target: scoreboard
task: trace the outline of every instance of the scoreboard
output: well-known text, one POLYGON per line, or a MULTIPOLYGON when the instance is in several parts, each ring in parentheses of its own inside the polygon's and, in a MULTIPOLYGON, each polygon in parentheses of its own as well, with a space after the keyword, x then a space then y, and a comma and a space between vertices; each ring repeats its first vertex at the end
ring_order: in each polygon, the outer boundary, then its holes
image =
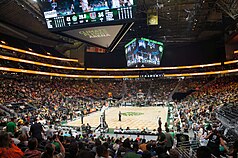
POLYGON ((46 22, 48 29, 60 28, 64 27, 68 27, 82 24, 99 23, 106 22, 110 22, 114 21, 131 19, 135 16, 134 15, 133 7, 125 7, 123 8, 113 9, 101 11, 84 13, 71 15, 65 16, 58 16, 50 18, 46 18, 46 22))
POLYGON ((125 51, 127 62, 127 66, 130 67, 150 67, 159 66, 161 62, 162 57, 164 50, 164 44, 160 42, 144 38, 136 38, 132 40, 132 41, 125 45, 125 51))
POLYGON ((80 26, 94 24, 100 24, 110 22, 119 22, 121 23, 130 20, 134 19, 135 15, 135 9, 134 0, 123 0, 128 3, 119 3, 122 1, 116 0, 72 0, 71 2, 67 0, 55 1, 45 0, 41 0, 41 6, 43 10, 46 21, 47 26, 49 30, 70 28, 76 26, 80 26), (83 1, 86 4, 79 3, 83 1))

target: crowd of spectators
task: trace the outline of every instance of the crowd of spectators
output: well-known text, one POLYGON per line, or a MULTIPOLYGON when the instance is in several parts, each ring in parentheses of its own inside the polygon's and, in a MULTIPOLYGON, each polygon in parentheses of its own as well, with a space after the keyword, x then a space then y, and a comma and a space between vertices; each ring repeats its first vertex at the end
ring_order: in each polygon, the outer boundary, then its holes
MULTIPOLYGON (((12 128, 6 129, 13 134, 2 132, 0 134, 0 150, 0 155, 6 157, 13 154, 16 157, 29 157, 32 153, 36 157, 67 157, 128 157, 132 156, 137 157, 150 157, 154 156, 161 157, 169 157, 168 150, 172 158, 173 150, 169 150, 172 147, 170 143, 165 150, 161 147, 168 143, 164 140, 169 140, 168 130, 165 126, 164 134, 159 127, 158 140, 144 140, 139 137, 135 139, 119 137, 120 138, 101 136, 96 136, 92 133, 88 134, 79 135, 75 137, 70 134, 66 136, 59 131, 44 138, 40 138, 34 135, 34 131, 33 126, 38 125, 37 129, 41 129, 40 124, 32 122, 37 115, 39 120, 44 119, 49 120, 49 124, 55 124, 59 121, 76 118, 78 114, 77 111, 85 114, 92 109, 99 109, 104 104, 104 100, 108 98, 115 98, 122 101, 126 101, 149 100, 153 102, 170 100, 170 95, 178 84, 180 80, 174 79, 155 79, 133 80, 93 80, 39 79, 25 78, 0 78, 0 102, 4 108, 0 107, 0 117, 5 116, 12 111, 3 108, 13 109, 17 115, 19 126, 16 132, 14 126, 15 119, 9 126, 12 128), (27 123, 31 124, 31 128, 27 134, 23 129, 28 127, 27 123), (22 108, 13 108, 14 103, 22 104, 22 108), (34 107, 38 109, 24 111, 25 107, 34 107), (142 94, 145 96, 138 99, 138 94, 142 94)), ((235 118, 237 115, 229 113, 229 109, 234 109, 238 101, 238 80, 237 76, 224 76, 222 77, 212 78, 186 79, 182 80, 177 90, 180 92, 195 91, 182 100, 173 102, 174 110, 173 130, 177 132, 186 132, 193 131, 195 140, 199 140, 200 146, 206 146, 212 154, 218 157, 221 154, 230 154, 237 153, 238 149, 236 143, 233 149, 229 149, 227 141, 217 130, 222 126, 222 120, 216 119, 216 112, 222 107, 227 106, 224 114, 235 118)), ((11 62, 3 60, 10 66, 11 62)), ((42 130, 39 133, 46 133, 46 131, 42 130)), ((199 147, 198 153, 202 155, 199 147)), ((202 151, 207 149, 202 147, 202 151)))
MULTIPOLYGON (((70 98, 89 97, 101 99, 104 98, 104 99, 109 98, 108 93, 111 92, 112 98, 114 95, 121 98, 122 80, 114 81, 104 81, 82 80, 66 80, 62 79, 50 80, 31 80, 31 78, 27 79, 19 79, 13 78, 9 79, 5 78, 1 78, 1 88, 0 101, 1 103, 8 102, 17 102, 22 100, 38 102, 43 104, 47 102, 52 106, 60 103, 65 97, 70 98)), ((70 100, 65 100, 68 101, 70 100)))
MULTIPOLYGON (((205 84, 196 91, 189 95, 184 100, 175 102, 174 107, 174 126, 177 131, 188 132, 191 130, 194 132, 194 138, 198 139, 201 146, 207 146, 211 148, 209 141, 214 134, 218 138, 215 146, 216 150, 212 150, 212 154, 218 157, 221 153, 218 149, 219 147, 222 148, 222 152, 227 151, 226 147, 227 141, 222 135, 222 128, 221 130, 223 119, 217 119, 217 112, 222 108, 227 107, 227 105, 230 105, 230 110, 234 109, 237 105, 237 101, 238 80, 237 76, 227 76, 223 77, 219 77, 205 84), (220 129, 220 132, 216 131, 220 129), (214 127, 212 131, 212 126, 214 127)), ((235 119, 236 115, 230 115, 235 119)), ((235 140, 235 135, 232 139, 235 140)), ((203 80, 200 81, 203 83, 203 80)))
POLYGON ((151 82, 150 81, 152 80, 128 80, 127 82, 126 80, 127 93, 128 95, 135 96, 138 94, 136 93, 142 93, 147 94, 150 87, 151 82))
MULTIPOLYGON (((25 134, 21 134, 17 137, 16 133, 14 137, 12 133, 1 132, 0 135, 1 140, 0 147, 0 156, 8 158, 9 157, 22 158, 23 156, 28 158, 32 157, 39 158, 47 158, 51 157, 64 158, 113 158, 111 157, 119 158, 142 158, 140 157, 147 158, 155 157, 168 158, 173 158, 167 154, 165 149, 161 146, 157 146, 157 141, 153 140, 147 141, 139 137, 135 139, 122 137, 113 137, 101 135, 98 136, 94 135, 81 135, 76 137, 70 136, 62 136, 60 132, 57 132, 45 139, 35 137, 33 133, 38 134, 45 131, 39 130, 35 131, 35 129, 41 129, 39 123, 34 123, 29 130, 29 134, 30 138, 27 139, 27 137, 25 134), (38 126, 38 128, 33 128, 34 124, 38 126)), ((179 157, 178 156, 178 153, 173 149, 169 151, 174 154, 174 158, 179 157)))
POLYGON ((176 79, 168 79, 163 80, 154 80, 152 83, 151 90, 152 98, 156 99, 154 100, 167 101, 171 99, 169 98, 171 93, 175 88, 178 83, 178 80, 176 79))
POLYGON ((165 102, 169 100, 170 95, 178 83, 178 80, 176 79, 143 79, 139 80, 130 80, 125 82, 125 86, 124 90, 125 92, 125 96, 124 101, 130 102, 128 101, 134 102, 144 100, 147 102, 150 102, 151 105, 156 105, 156 102, 165 102))
POLYGON ((187 78, 186 80, 182 81, 180 85, 178 87, 176 91, 176 92, 180 92, 185 93, 191 91, 196 91, 200 89, 202 87, 207 83, 213 79, 214 78, 203 77, 205 78, 187 78))
MULTIPOLYGON (((35 78, 26 78, 22 79, 16 78, 1 78, 0 91, 0 103, 2 104, 0 108, 6 111, 11 114, 20 116, 25 115, 30 117, 35 116, 39 116, 39 118, 49 120, 52 122, 57 122, 66 121, 69 119, 74 119, 80 116, 81 114, 84 115, 101 109, 102 105, 105 104, 105 100, 115 97, 121 99, 121 88, 122 84, 121 80, 109 81, 78 80, 74 80, 56 79, 57 80, 44 79, 40 80, 35 78)), ((112 101, 111 105, 115 103, 112 101)))

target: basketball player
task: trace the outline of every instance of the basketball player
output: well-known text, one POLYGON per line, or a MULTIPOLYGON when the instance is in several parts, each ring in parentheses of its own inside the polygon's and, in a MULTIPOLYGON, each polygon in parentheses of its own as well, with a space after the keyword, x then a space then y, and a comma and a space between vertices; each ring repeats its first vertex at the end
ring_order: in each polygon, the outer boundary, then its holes
POLYGON ((133 0, 128 0, 129 2, 129 6, 133 5, 133 0))
POLYGON ((83 12, 87 12, 88 10, 88 0, 81 0, 81 4, 83 12))
POLYGON ((162 124, 161 118, 160 116, 158 122, 159 128, 161 128, 162 124))
POLYGON ((73 15, 75 13, 74 4, 71 4, 70 10, 73 15))
POLYGON ((131 1, 129 0, 125 0, 123 1, 124 5, 125 6, 131 6, 131 1))
POLYGON ((119 116, 118 114, 119 117, 119 121, 121 121, 121 111, 119 111, 119 116))
POLYGON ((82 12, 82 8, 79 7, 81 7, 80 4, 80 0, 73 0, 74 9, 75 13, 79 13, 82 12))
POLYGON ((81 123, 82 125, 84 123, 83 118, 84 120, 84 115, 82 110, 81 112, 81 123))
POLYGON ((120 1, 118 0, 112 0, 112 8, 119 8, 120 6, 120 1))

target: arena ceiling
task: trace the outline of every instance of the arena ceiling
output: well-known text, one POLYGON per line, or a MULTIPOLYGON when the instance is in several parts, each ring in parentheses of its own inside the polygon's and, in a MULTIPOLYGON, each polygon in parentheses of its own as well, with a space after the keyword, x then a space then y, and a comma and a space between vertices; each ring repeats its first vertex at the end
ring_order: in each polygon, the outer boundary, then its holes
POLYGON ((191 42, 210 38, 216 36, 224 36, 227 27, 232 24, 237 20, 238 10, 238 1, 234 0, 140 0, 138 6, 137 15, 138 17, 133 27, 125 39, 130 39, 135 36, 139 36, 146 37, 157 40, 162 41, 168 44, 191 42), (155 26, 147 26, 147 10, 150 8, 157 8, 159 17, 159 25, 155 26))
MULTIPOLYGON (((120 43, 119 47, 124 45, 135 37, 143 37, 161 41, 170 44, 188 42, 192 42, 217 36, 224 36, 227 27, 237 22, 238 16, 238 0, 137 0, 137 9, 136 20, 133 26, 120 43), (159 25, 153 26, 147 26, 147 9, 155 9, 158 11, 159 19, 159 25)), ((0 32, 21 38, 31 42, 54 46, 60 44, 72 44, 76 42, 80 44, 82 42, 52 33, 47 30, 43 16, 37 4, 34 0, 0 0, 0 32)))

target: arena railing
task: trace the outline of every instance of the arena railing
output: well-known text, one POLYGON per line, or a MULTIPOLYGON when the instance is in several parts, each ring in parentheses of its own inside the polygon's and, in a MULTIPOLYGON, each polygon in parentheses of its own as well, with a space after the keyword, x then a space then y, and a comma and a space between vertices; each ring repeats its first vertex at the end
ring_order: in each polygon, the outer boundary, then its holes
POLYGON ((27 54, 36 56, 44 58, 52 59, 56 60, 69 61, 73 62, 77 62, 79 61, 75 59, 63 58, 58 57, 43 55, 44 54, 39 54, 34 52, 21 49, 12 47, 11 46, 1 45, 0 43, 0 48, 8 49, 9 50, 16 51, 18 52, 27 54))
MULTIPOLYGON (((103 79, 101 78, 108 79, 114 79, 131 78, 138 78, 141 76, 137 75, 115 75, 111 76, 105 75, 104 76, 100 75, 84 75, 66 74, 57 73, 38 71, 32 70, 28 70, 16 68, 2 67, 0 67, 0 71, 5 71, 9 72, 22 73, 32 74, 50 76, 62 77, 73 78, 92 78, 103 79)), ((167 77, 180 77, 193 76, 197 76, 214 75, 225 74, 238 72, 238 69, 233 69, 231 70, 216 71, 210 72, 192 73, 174 74, 165 74, 162 76, 167 77)))
MULTIPOLYGON (((216 63, 205 64, 199 65, 182 66, 166 67, 147 68, 122 68, 114 69, 106 68, 108 69, 96 68, 87 68, 84 70, 92 71, 147 71, 166 70, 187 69, 196 68, 200 68, 217 66, 221 66, 222 65, 221 61, 216 63)), ((16 48, 4 45, 0 45, 0 48, 8 49, 9 50, 16 51, 22 53, 28 54, 40 57, 45 58, 57 60, 67 61, 78 62, 78 60, 74 59, 65 58, 61 58, 52 56, 44 55, 36 53, 29 51, 16 48)), ((15 58, 5 56, 1 56, 0 58, 2 59, 11 60, 15 61, 22 62, 39 65, 51 67, 68 69, 77 70, 83 70, 85 69, 83 68, 72 67, 53 65, 45 63, 37 62, 26 60, 15 58)), ((238 60, 232 60, 234 61, 230 61, 224 62, 225 65, 230 64, 238 63, 238 60)))
MULTIPOLYGON (((175 148, 178 152, 180 156, 180 157, 185 158, 197 158, 196 153, 196 152, 199 147, 199 141, 197 140, 193 140, 193 142, 191 141, 187 141, 179 142, 175 148)), ((218 158, 212 154, 212 157, 210 158, 218 158)))
MULTIPOLYGON (((66 66, 56 65, 45 63, 34 61, 23 59, 12 57, 1 55, 0 54, 0 59, 8 60, 25 63, 37 65, 48 67, 63 69, 76 70, 82 71, 86 70, 91 71, 127 71, 146 71, 151 70, 149 71, 164 70, 173 70, 180 69, 197 68, 210 67, 215 66, 219 66, 222 64, 220 63, 215 63, 199 65, 186 66, 168 67, 149 68, 134 68, 132 69, 128 68, 122 69, 120 68, 116 69, 112 69, 106 68, 108 69, 96 68, 86 68, 72 67, 66 66)), ((233 64, 237 62, 238 62, 238 61, 230 61, 225 64, 233 64)))
MULTIPOLYGON (((197 158, 196 153, 196 151, 184 150, 180 150, 182 149, 175 148, 178 152, 181 158, 197 158)), ((212 155, 211 154, 212 157, 210 158, 218 158, 216 156, 212 155)))
POLYGON ((40 62, 34 61, 23 59, 16 58, 2 55, 0 55, 0 59, 9 60, 18 62, 22 62, 24 63, 37 65, 42 66, 54 68, 64 69, 77 70, 81 71, 85 70, 85 68, 73 67, 63 66, 50 64, 46 63, 42 63, 40 62))
MULTIPOLYGON (((123 69, 107 69, 85 68, 70 67, 54 65, 43 63, 25 60, 23 59, 14 58, 1 55, 0 58, 7 60, 12 60, 20 62, 26 62, 30 64, 33 64, 45 66, 57 68, 67 69, 78 70, 102 71, 136 71, 157 70, 164 70, 169 69, 167 70, 176 69, 197 68, 201 68, 205 67, 216 66, 221 65, 221 63, 216 63, 200 65, 185 66, 169 67, 148 68, 143 68, 123 69)), ((86 75, 64 74, 58 73, 46 72, 30 70, 20 69, 16 68, 0 67, 0 70, 4 71, 13 72, 19 72, 23 73, 34 74, 52 76, 62 77, 77 78, 107 78, 111 79, 122 78, 139 78, 139 75, 114 75, 110 76, 102 75, 86 75)), ((238 72, 238 69, 232 69, 230 70, 215 71, 207 72, 192 73, 172 74, 163 74, 164 77, 178 77, 195 76, 214 75, 231 73, 238 72)), ((4 45, 0 45, 0 47, 5 48, 3 49, 8 49, 20 52, 47 58, 61 60, 68 61, 72 61, 76 62, 77 60, 73 59, 61 58, 39 54, 32 52, 4 45)), ((233 61, 229 61, 224 63, 225 64, 229 64, 238 63, 238 59, 233 61)))

